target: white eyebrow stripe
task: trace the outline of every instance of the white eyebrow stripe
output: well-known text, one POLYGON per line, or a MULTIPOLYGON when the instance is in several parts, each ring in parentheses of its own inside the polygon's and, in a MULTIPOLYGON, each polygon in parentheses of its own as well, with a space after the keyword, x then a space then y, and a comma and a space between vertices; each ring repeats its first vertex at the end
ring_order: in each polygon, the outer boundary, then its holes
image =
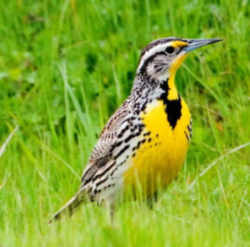
POLYGON ((140 61, 140 63, 138 67, 137 72, 139 72, 141 68, 144 64, 147 59, 153 55, 158 53, 164 50, 162 49, 170 45, 171 45, 172 42, 168 42, 170 43, 164 43, 158 44, 150 49, 144 53, 140 61))

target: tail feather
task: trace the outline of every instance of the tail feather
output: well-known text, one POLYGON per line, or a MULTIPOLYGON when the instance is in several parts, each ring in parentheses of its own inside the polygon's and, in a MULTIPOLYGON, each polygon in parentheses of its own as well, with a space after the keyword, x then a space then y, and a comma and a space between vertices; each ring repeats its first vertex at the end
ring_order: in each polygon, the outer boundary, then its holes
POLYGON ((49 223, 53 223, 52 222, 57 220, 61 218, 62 215, 66 215, 70 216, 74 213, 76 208, 84 201, 86 200, 86 195, 84 191, 81 190, 77 192, 75 196, 74 196, 60 209, 55 213, 49 221, 49 223))

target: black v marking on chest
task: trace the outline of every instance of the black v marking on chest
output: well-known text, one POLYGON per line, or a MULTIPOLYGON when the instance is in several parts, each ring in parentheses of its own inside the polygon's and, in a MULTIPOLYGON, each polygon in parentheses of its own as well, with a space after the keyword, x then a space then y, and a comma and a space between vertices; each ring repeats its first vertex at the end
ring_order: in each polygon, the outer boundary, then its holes
POLYGON ((182 97, 178 96, 178 99, 170 100, 168 98, 169 88, 168 84, 168 80, 161 84, 161 88, 163 91, 163 92, 159 98, 161 100, 162 100, 164 105, 167 118, 167 120, 172 128, 173 129, 175 128, 178 120, 180 119, 181 115, 181 109, 182 107, 181 102, 181 98, 182 97))

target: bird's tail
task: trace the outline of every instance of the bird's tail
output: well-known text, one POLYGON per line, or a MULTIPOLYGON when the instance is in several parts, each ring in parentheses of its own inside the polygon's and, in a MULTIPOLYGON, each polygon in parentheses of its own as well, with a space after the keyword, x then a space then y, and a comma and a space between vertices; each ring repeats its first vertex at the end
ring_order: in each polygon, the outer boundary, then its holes
POLYGON ((57 220, 60 219, 62 215, 66 215, 71 216, 74 212, 77 207, 84 201, 86 201, 86 195, 85 191, 80 189, 76 194, 76 195, 71 198, 62 208, 57 211, 49 221, 49 223, 53 223, 52 222, 57 220))

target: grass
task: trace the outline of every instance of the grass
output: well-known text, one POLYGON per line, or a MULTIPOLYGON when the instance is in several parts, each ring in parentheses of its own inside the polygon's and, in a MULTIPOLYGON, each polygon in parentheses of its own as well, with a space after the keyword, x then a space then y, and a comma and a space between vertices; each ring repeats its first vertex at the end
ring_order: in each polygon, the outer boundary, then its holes
POLYGON ((0 144, 4 143, 16 125, 20 127, 0 157, 0 246, 168 246, 250 246, 250 181, 249 164, 250 148, 246 145, 239 149, 233 150, 250 141, 249 97, 250 93, 249 34, 249 1, 220 0, 209 1, 168 1, 164 0, 152 1, 119 0, 102 1, 98 0, 34 1, 0 1, 0 122, 0 144), (48 226, 47 221, 53 212, 75 193, 78 187, 82 170, 102 128, 109 117, 127 96, 131 87, 141 48, 154 38, 173 36, 192 38, 223 38, 224 42, 196 51, 185 61, 176 78, 179 91, 190 107, 193 118, 193 138, 185 165, 177 180, 162 194, 152 210, 148 208, 145 202, 125 202, 119 206, 112 226, 104 208, 89 204, 84 206, 69 220, 48 226))

